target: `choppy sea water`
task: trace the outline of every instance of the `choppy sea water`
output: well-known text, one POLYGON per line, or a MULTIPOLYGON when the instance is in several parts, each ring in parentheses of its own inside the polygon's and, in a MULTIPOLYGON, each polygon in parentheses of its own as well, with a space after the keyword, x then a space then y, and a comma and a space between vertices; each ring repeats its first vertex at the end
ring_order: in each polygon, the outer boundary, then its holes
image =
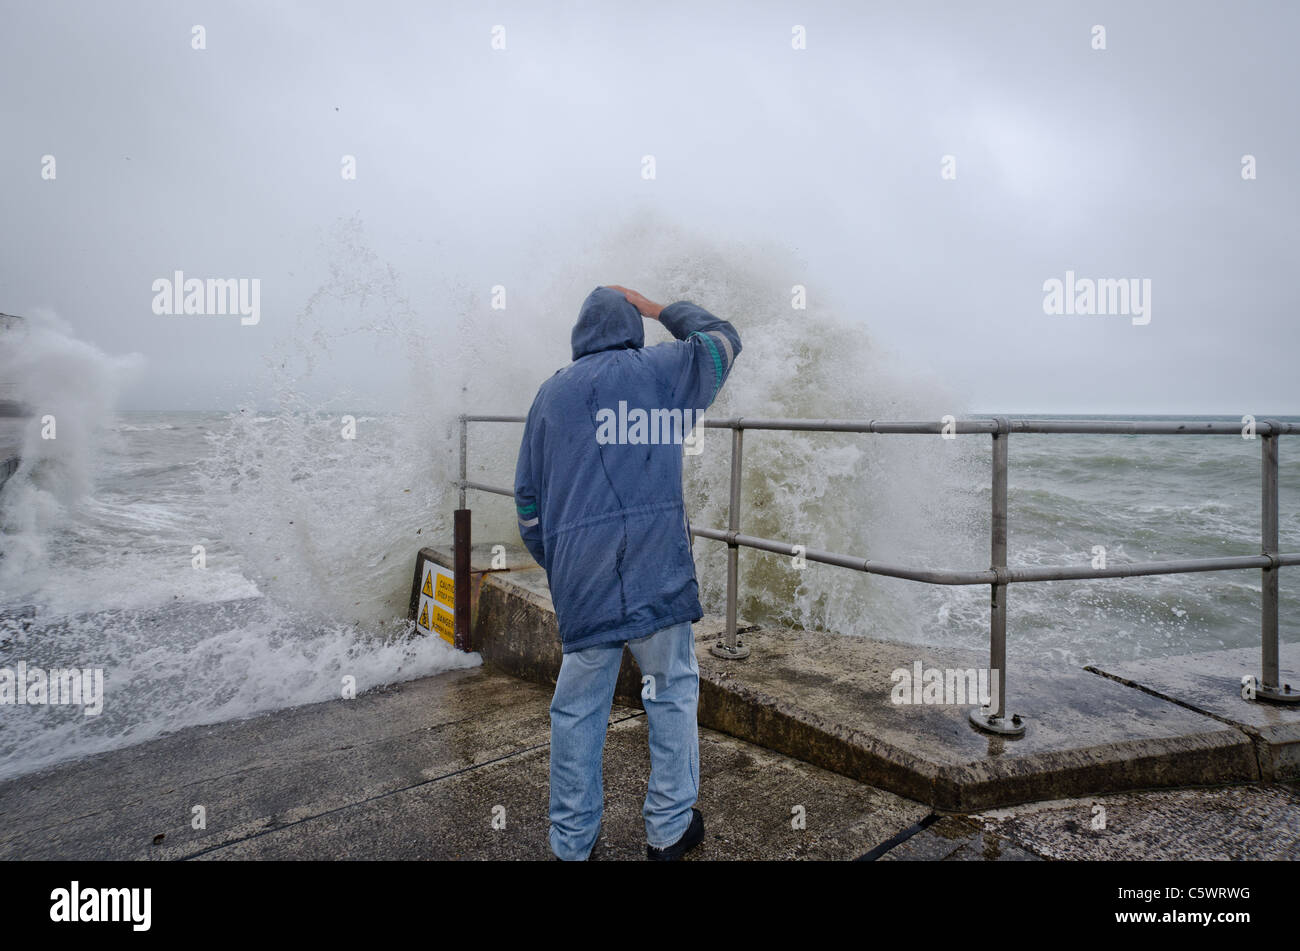
MULTIPOLYGON (((335 438, 336 420, 212 413, 119 414, 106 443, 94 491, 53 531, 21 574, 6 573, 0 608, 11 616, 0 638, 0 666, 104 668, 105 712, 90 719, 74 708, 6 707, 0 724, 1 775, 10 775, 75 755, 130 744, 185 725, 219 721, 339 696, 343 676, 354 676, 359 690, 473 663, 435 639, 414 637, 405 616, 413 554, 427 540, 447 537, 452 486, 401 485, 402 470, 377 447, 400 445, 398 418, 361 417, 357 444, 335 438), (36 609, 22 624, 14 617, 22 608, 36 609), (196 567, 194 546, 202 546, 204 567, 196 567)), ((1111 562, 1252 553, 1259 548, 1259 443, 1226 437, 1091 437, 1070 435, 1011 437, 1010 561, 1026 565, 1087 563, 1101 544, 1111 562)), ((928 437, 838 436, 859 459, 833 470, 821 491, 783 487, 773 464, 799 436, 750 433, 743 524, 747 531, 889 560, 954 567, 987 566, 988 439, 971 436, 965 449, 928 437), (901 478, 935 454, 963 452, 969 481, 927 499, 901 478), (886 438, 906 444, 875 473, 870 458, 886 438), (873 523, 870 505, 913 506, 873 523), (869 499, 865 512, 848 486, 860 483, 869 499), (936 542, 935 524, 952 533, 951 544, 936 542), (917 525, 916 546, 908 544, 908 521, 917 525)), ((1259 572, 1222 573, 1012 586, 1009 604, 1010 656, 1082 664, 1259 644, 1259 572)), ((987 589, 919 585, 815 565, 797 571, 787 558, 747 551, 742 555, 742 612, 747 618, 929 643, 982 647, 987 641, 987 589)), ((1282 444, 1283 549, 1300 542, 1300 463, 1282 444)), ((695 541, 706 610, 722 610, 723 546, 695 541)), ((725 513, 701 463, 688 462, 688 486, 708 497, 692 511, 692 523, 724 525, 725 513)), ((478 539, 511 541, 499 527, 507 500, 476 498, 478 539)), ((1283 572, 1282 638, 1297 640, 1296 582, 1283 572)), ((806 443, 800 451, 815 461, 820 446, 806 443)))
MULTIPOLYGON (((405 616, 414 554, 437 526, 428 491, 396 491, 390 500, 366 472, 401 478, 368 438, 359 447, 339 439, 306 451, 318 460, 314 472, 294 470, 284 420, 250 414, 123 414, 105 438, 93 491, 51 524, 44 537, 8 531, 0 571, 0 668, 104 668, 104 712, 91 718, 72 706, 7 706, 0 708, 0 777, 72 757, 132 744, 187 725, 210 723, 337 697, 353 684, 356 691, 479 663, 476 655, 461 655, 437 638, 416 636, 405 616), (352 487, 332 480, 345 468, 359 480, 352 487)), ((15 481, 4 488, 14 506, 29 487, 15 481)), ((360 429, 377 437, 381 422, 362 416, 360 429)))

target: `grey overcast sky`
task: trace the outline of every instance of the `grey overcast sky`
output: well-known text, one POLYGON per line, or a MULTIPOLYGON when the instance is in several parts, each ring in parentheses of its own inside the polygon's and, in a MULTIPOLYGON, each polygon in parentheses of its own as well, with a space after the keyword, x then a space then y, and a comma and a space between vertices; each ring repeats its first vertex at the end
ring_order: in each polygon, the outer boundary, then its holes
MULTIPOLYGON (((1300 4, 1285 2, 748 3, 88 2, 3 0, 0 59, 0 312, 52 311, 104 352, 143 354, 145 367, 123 395, 123 408, 221 408, 269 396, 266 362, 302 342, 304 308, 350 251, 338 223, 350 221, 436 344, 490 324, 522 348, 536 345, 525 314, 489 309, 494 284, 535 307, 550 271, 571 273, 603 231, 648 221, 695 236, 724 254, 750 240, 790 251, 783 285, 808 287, 808 312, 790 319, 833 318, 861 328, 900 370, 943 380, 971 411, 1300 413, 1296 276, 1300 4), (261 322, 154 314, 152 283, 181 269, 189 277, 258 278, 261 322), (1044 281, 1080 277, 1150 279, 1150 318, 1044 314, 1044 281), (343 155, 356 156, 355 181, 340 174, 343 155), (643 178, 644 155, 655 156, 655 179, 643 178), (944 156, 954 157, 956 178, 942 177, 944 156), (1245 156, 1254 156, 1255 178, 1242 177, 1245 156)), ((382 404, 389 354, 345 347, 329 379, 382 404)), ((673 295, 640 273, 591 274, 585 284, 626 283, 655 298, 673 295)), ((561 330, 574 318, 581 299, 544 301, 561 330)), ((747 321, 723 300, 700 300, 742 329, 747 321)), ((567 350, 558 339, 541 380, 567 350)))

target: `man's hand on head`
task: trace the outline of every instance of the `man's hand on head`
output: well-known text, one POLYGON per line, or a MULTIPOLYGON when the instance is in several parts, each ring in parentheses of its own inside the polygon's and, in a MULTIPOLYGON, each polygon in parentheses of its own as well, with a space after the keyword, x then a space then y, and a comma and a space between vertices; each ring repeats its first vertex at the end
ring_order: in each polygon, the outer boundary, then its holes
POLYGON ((605 285, 608 287, 623 293, 626 299, 635 306, 642 316, 658 320, 663 306, 652 301, 637 292, 618 285, 605 285))

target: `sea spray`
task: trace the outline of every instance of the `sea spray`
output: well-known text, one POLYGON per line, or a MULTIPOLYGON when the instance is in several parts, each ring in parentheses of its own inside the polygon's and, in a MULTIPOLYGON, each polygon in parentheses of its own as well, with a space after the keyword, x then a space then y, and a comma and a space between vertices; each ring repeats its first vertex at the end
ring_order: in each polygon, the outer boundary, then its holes
POLYGON ((338 221, 324 247, 330 274, 297 314, 292 331, 266 363, 274 400, 270 406, 244 405, 230 415, 228 428, 217 436, 202 474, 205 497, 222 524, 223 534, 237 544, 245 571, 274 601, 307 617, 364 625, 406 615, 414 552, 448 533, 451 468, 445 461, 455 413, 449 374, 435 372, 435 328, 409 305, 397 274, 368 247, 359 218, 338 221), (375 386, 343 388, 332 382, 346 372, 350 354, 363 347, 377 347, 388 361, 383 388, 388 404, 375 407, 375 386))
POLYGON ((113 439, 111 428, 115 403, 121 388, 144 367, 140 355, 111 356, 75 336, 67 324, 52 312, 35 311, 23 320, 8 322, 0 332, 0 380, 7 384, 15 400, 32 411, 25 421, 19 468, 0 490, 0 604, 29 596, 40 584, 48 564, 48 543, 54 532, 77 517, 77 508, 93 490, 98 462, 113 439))
MULTIPOLYGON (((938 419, 967 409, 947 387, 925 375, 926 354, 889 355, 874 347, 867 328, 878 318, 869 287, 847 295, 817 282, 815 270, 781 245, 713 240, 683 231, 647 212, 592 239, 590 246, 557 252, 547 274, 529 275, 504 314, 484 309, 461 333, 465 364, 480 370, 467 381, 462 405, 467 412, 523 414, 541 382, 569 361, 569 332, 584 296, 597 284, 623 283, 663 303, 689 298, 735 324, 745 346, 737 365, 706 418, 745 416, 938 419), (793 308, 795 284, 807 287, 807 309, 793 308)), ((987 565, 988 448, 986 439, 751 431, 745 435, 741 524, 747 533, 829 550, 916 565, 987 565)), ((976 640, 987 623, 986 591, 921 586, 809 563, 800 570, 789 557, 746 551, 741 554, 741 613, 751 620, 906 639, 976 640)), ((684 472, 687 508, 694 526, 727 526, 731 432, 706 428, 702 454, 686 458, 684 472)), ((511 485, 520 426, 477 423, 470 428, 471 477, 491 484, 511 485)), ((725 604, 725 545, 697 539, 694 548, 705 611, 721 611, 725 604)), ((517 541, 513 511, 507 500, 471 492, 476 540, 517 541)), ((646 345, 672 338, 648 319, 646 345)))
POLYGON ((442 495, 454 466, 441 462, 450 433, 451 401, 432 397, 441 384, 419 370, 428 365, 430 328, 400 298, 396 276, 362 246, 359 221, 340 222, 323 259, 331 277, 304 303, 293 340, 266 362, 273 398, 270 408, 252 400, 231 414, 169 413, 115 425, 111 411, 115 390, 97 372, 121 363, 94 353, 65 332, 51 331, 40 350, 4 350, 7 365, 35 383, 18 394, 35 405, 49 400, 60 415, 59 446, 29 453, 24 483, 10 483, 46 505, 38 518, 6 491, 9 519, 26 533, 6 532, 5 545, 20 541, 24 567, 0 602, 0 620, 34 606, 21 625, 0 625, 0 665, 21 660, 47 667, 91 667, 104 669, 104 712, 95 718, 72 718, 60 707, 10 713, 0 734, 0 779, 71 758, 138 743, 166 732, 344 696, 381 685, 478 664, 477 655, 458 654, 438 638, 417 637, 405 616, 411 561, 417 548, 438 535, 442 495), (405 403, 385 407, 364 380, 358 396, 329 377, 360 341, 386 346, 405 403), (342 415, 352 416, 356 440, 341 438, 342 415))

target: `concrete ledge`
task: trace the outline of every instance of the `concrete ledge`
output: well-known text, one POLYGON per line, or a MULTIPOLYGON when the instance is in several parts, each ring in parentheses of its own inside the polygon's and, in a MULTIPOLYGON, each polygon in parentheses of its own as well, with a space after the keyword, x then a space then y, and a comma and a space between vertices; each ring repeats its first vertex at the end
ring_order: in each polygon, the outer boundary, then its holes
POLYGON ((21 463, 20 454, 25 429, 27 424, 26 413, 19 413, 26 408, 0 400, 0 488, 16 472, 21 463))
MULTIPOLYGON (((1261 775, 1252 738, 1234 725, 1078 668, 1014 664, 1009 676, 1009 712, 1022 714, 1030 724, 1025 737, 1015 740, 992 737, 972 728, 967 718, 971 705, 898 705, 891 701, 892 671, 921 662, 926 668, 979 668, 988 662, 984 655, 818 632, 764 629, 744 635, 752 656, 742 663, 715 658, 707 649, 721 631, 721 619, 712 616, 695 625, 701 672, 700 724, 946 811, 970 811, 1033 801, 1137 789, 1259 781, 1261 775)), ((534 568, 485 575, 479 590, 473 644, 489 665, 540 684, 554 683, 562 654, 544 571, 534 568)), ((619 698, 638 705, 639 674, 629 652, 620 675, 619 698)), ((449 552, 434 549, 436 558, 449 560, 449 552)))
MULTIPOLYGON (((1261 670, 1259 647, 1253 647, 1162 658, 1122 665, 1088 668, 1093 672, 1204 714, 1241 730, 1255 742, 1261 778, 1267 781, 1300 779, 1300 705, 1290 706, 1242 699, 1240 691, 1242 678, 1248 675, 1259 677, 1261 670)), ((1280 644, 1279 663, 1282 682, 1300 687, 1300 644, 1280 644)))
POLYGON ((0 459, 0 488, 16 472, 22 462, 18 456, 9 456, 0 459))
POLYGON ((1252 743, 1240 731, 1200 714, 1076 669, 1014 665, 1009 677, 1009 711, 1026 717, 1026 736, 1011 741, 975 730, 966 719, 973 705, 900 705, 891 700, 891 672, 921 662, 926 668, 977 668, 987 660, 964 652, 816 632, 764 629, 745 635, 752 656, 740 664, 716 658, 697 640, 702 682, 701 723, 948 811, 967 811, 1024 802, 1130 789, 1250 781, 1259 779, 1252 743))

